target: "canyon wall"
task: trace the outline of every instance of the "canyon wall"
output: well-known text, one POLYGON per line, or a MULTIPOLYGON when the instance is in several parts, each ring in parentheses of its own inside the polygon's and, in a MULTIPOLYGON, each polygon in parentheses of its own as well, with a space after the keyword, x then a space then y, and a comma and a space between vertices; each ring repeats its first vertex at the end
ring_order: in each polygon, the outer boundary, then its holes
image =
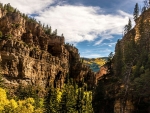
POLYGON ((95 75, 89 67, 80 62, 80 57, 77 48, 69 44, 65 44, 65 40, 64 36, 57 36, 57 34, 51 33, 46 32, 50 29, 44 27, 34 19, 28 17, 18 11, 14 11, 10 12, 0 7, 0 52, 1 70, 6 88, 15 89, 20 85, 23 86, 30 85, 38 87, 42 87, 40 88, 44 90, 41 92, 45 92, 45 89, 49 87, 61 88, 65 84, 66 76, 69 75, 75 81, 78 83, 82 82, 83 81, 89 84, 89 88, 93 88, 95 79, 95 75))

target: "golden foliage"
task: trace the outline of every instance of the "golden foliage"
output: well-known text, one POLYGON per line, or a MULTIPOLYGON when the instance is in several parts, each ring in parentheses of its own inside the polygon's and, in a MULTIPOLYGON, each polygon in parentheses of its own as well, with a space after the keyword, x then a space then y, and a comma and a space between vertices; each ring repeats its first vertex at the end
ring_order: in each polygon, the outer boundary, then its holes
MULTIPOLYGON (((10 113, 42 113, 42 109, 41 108, 35 109, 34 104, 35 104, 35 100, 32 98, 28 98, 24 100, 15 101, 14 99, 8 100, 10 99, 7 99, 6 91, 4 89, 0 88, 0 112, 4 112, 5 113, 5 112, 10 113)), ((43 102, 41 101, 40 105, 41 104, 42 107, 43 102)))
POLYGON ((99 65, 100 66, 104 65, 106 62, 106 60, 101 58, 93 58, 91 59, 84 59, 84 63, 87 64, 91 65, 91 64, 95 63, 99 65))

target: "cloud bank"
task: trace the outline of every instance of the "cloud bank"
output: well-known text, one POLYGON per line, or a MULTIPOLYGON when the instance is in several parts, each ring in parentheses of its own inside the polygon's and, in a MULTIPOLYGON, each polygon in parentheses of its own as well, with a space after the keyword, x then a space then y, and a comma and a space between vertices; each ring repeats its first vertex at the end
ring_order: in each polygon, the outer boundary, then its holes
POLYGON ((53 31, 57 29, 59 35, 63 34, 65 38, 66 42, 73 43, 81 46, 80 49, 81 56, 86 57, 92 58, 95 57, 107 56, 107 54, 114 50, 114 47, 116 42, 116 38, 120 38, 121 37, 123 30, 124 26, 128 23, 128 19, 133 18, 132 14, 127 13, 120 9, 128 9, 127 7, 131 8, 130 5, 133 5, 133 1, 141 2, 141 0, 127 0, 123 2, 120 3, 122 4, 117 4, 117 7, 114 8, 114 13, 107 13, 107 9, 104 9, 100 7, 90 6, 85 6, 82 4, 78 4, 70 5, 67 1, 67 0, 64 1, 52 0, 1 0, 2 3, 5 4, 9 3, 14 7, 21 11, 22 12, 27 14, 31 17, 34 13, 35 14, 34 18, 35 18, 43 24, 51 26, 53 31), (89 46, 87 46, 85 42, 86 42, 89 41, 89 46), (115 37, 117 36, 115 35, 120 36, 120 37, 115 37))
POLYGON ((56 0, 2 0, 0 1, 4 4, 10 3, 12 7, 13 6, 15 8, 16 8, 20 11, 27 14, 38 13, 40 11, 41 11, 50 5, 56 2, 56 0))
POLYGON ((104 14, 104 10, 99 7, 76 6, 68 5, 61 5, 63 6, 57 5, 59 6, 52 6, 49 8, 39 13, 39 14, 36 18, 35 16, 36 19, 41 21, 52 26, 53 30, 57 29, 59 36, 62 32, 63 33, 65 37, 67 42, 74 43, 76 43, 81 42, 86 40, 88 41, 92 41, 97 38, 99 37, 100 39, 99 41, 94 44, 97 45, 101 43, 104 39, 109 39, 113 38, 113 34, 114 35, 122 34, 123 28, 128 21, 129 17, 133 17, 131 15, 124 12, 120 10, 118 10, 117 14, 114 15, 110 14, 104 14))
POLYGON ((64 2, 59 2, 55 0, 17 0, 13 1, 9 0, 3 0, 3 3, 9 3, 14 7, 15 7, 21 11, 30 15, 34 13, 38 14, 39 15, 33 18, 35 18, 43 23, 47 24, 51 26, 53 30, 57 29, 58 33, 59 36, 63 33, 66 39, 66 42, 72 43, 76 43, 84 41, 93 41, 97 38, 99 38, 99 41, 95 42, 95 45, 98 45, 102 43, 104 39, 109 39, 113 38, 113 35, 118 35, 122 34, 123 28, 128 21, 129 16, 130 17, 132 18, 132 15, 129 14, 120 10, 118 10, 116 14, 105 14, 105 10, 98 7, 87 6, 79 5, 69 5, 62 3, 64 2), (51 5, 55 3, 57 4, 53 5, 51 5))

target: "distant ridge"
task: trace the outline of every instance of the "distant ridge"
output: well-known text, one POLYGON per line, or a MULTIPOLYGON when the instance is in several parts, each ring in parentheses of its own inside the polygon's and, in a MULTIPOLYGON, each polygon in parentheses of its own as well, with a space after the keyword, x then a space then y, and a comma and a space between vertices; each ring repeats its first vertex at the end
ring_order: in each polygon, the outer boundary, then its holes
POLYGON ((105 64, 105 63, 108 59, 108 57, 104 57, 94 58, 82 58, 84 57, 80 58, 83 60, 83 63, 89 66, 90 66, 90 67, 94 72, 98 72, 101 66, 105 64))

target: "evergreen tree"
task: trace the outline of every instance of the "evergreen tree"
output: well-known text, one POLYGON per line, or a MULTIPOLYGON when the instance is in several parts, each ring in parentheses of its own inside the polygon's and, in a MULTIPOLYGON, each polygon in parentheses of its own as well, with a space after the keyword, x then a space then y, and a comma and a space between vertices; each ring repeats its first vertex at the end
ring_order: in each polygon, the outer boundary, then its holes
POLYGON ((51 35, 51 26, 48 30, 47 28, 47 34, 50 35, 51 35))
POLYGON ((1 61, 0 63, 0 87, 3 87, 3 77, 1 73, 1 61))
POLYGON ((3 4, 1 3, 0 3, 0 8, 4 9, 3 8, 3 4))
POLYGON ((57 29, 55 29, 56 30, 52 33, 56 36, 57 36, 57 29))
POLYGON ((116 46, 114 59, 113 57, 114 62, 113 60, 114 64, 114 75, 117 76, 121 76, 121 71, 123 66, 122 57, 123 53, 122 55, 121 42, 122 41, 118 40, 116 46))
POLYGON ((3 79, 0 71, 0 87, 3 87, 3 79))
POLYGON ((42 25, 40 20, 39 23, 40 27, 42 25))
POLYGON ((45 28, 45 24, 43 24, 42 28, 43 26, 43 30, 45 28))
POLYGON ((78 91, 77 103, 76 107, 77 105, 77 109, 78 113, 82 113, 84 101, 83 100, 84 92, 82 88, 79 88, 78 91))
POLYGON ((131 30, 132 26, 131 19, 129 19, 128 24, 128 30, 127 28, 128 32, 131 30))
POLYGON ((52 88, 50 88, 50 89, 47 96, 45 100, 45 109, 46 111, 44 112, 49 113, 58 113, 59 109, 59 104, 57 100, 57 94, 56 89, 52 88))
POLYGON ((47 23, 46 29, 49 29, 49 27, 47 23))
POLYGON ((131 30, 132 26, 132 24, 130 19, 130 17, 127 25, 125 25, 124 30, 124 34, 126 34, 131 30))
POLYGON ((64 90, 62 94, 62 97, 60 105, 60 111, 63 113, 76 113, 76 101, 77 95, 76 91, 77 91, 76 87, 72 86, 74 85, 66 84, 64 88, 64 90))
POLYGON ((128 30, 128 25, 125 25, 124 30, 124 35, 127 34, 128 30))
POLYGON ((145 10, 146 12, 146 7, 144 6, 142 9, 142 14, 145 10))
POLYGON ((137 19, 139 15, 139 7, 137 2, 134 9, 133 17, 134 15, 134 19, 137 19))
POLYGON ((108 56, 108 60, 112 60, 112 59, 114 55, 112 51, 108 56))

